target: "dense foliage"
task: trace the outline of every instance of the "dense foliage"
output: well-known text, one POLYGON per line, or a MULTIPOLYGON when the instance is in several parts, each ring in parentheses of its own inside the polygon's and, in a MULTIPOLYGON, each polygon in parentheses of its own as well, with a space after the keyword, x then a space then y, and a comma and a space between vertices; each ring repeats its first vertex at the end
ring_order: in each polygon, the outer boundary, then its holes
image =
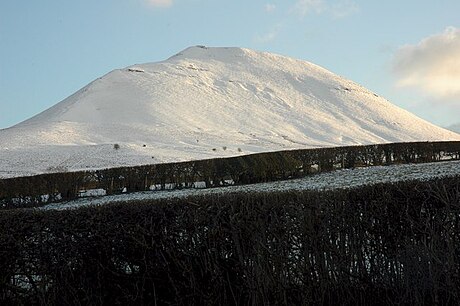
POLYGON ((349 190, 270 193, 236 194, 119 204, 62 211, 42 211, 31 209, 3 210, 0 214, 0 304, 81 305, 291 305, 457 304, 460 297, 460 176, 454 178, 375 185, 349 190))

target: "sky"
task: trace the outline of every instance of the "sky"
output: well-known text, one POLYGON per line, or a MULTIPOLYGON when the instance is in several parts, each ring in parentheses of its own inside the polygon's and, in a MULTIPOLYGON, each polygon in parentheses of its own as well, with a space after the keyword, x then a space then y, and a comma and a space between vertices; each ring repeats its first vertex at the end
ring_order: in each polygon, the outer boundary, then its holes
POLYGON ((139 63, 155 62, 164 60, 186 48, 194 45, 242 47, 275 53, 312 62, 364 86, 397 105, 437 125, 448 126, 460 122, 460 0, 433 1, 429 0, 382 1, 366 0, 235 0, 229 1, 211 0, 41 0, 0 0, 0 129, 12 126, 35 115, 61 101, 95 79, 113 70, 139 63))

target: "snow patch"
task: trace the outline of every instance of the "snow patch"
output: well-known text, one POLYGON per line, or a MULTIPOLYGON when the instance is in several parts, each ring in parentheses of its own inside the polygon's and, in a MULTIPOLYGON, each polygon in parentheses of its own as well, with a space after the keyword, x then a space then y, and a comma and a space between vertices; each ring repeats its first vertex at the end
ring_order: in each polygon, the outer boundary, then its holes
POLYGON ((78 197, 94 197, 105 196, 106 194, 106 190, 104 189, 90 189, 88 190, 80 190, 78 193, 78 197))

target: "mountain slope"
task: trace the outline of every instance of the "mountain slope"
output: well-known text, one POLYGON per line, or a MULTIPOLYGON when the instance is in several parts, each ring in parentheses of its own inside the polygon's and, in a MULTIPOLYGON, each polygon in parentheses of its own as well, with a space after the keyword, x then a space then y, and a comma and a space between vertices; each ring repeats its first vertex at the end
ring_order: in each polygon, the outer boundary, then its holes
POLYGON ((208 48, 199 46, 189 48, 163 62, 138 65, 113 71, 91 83, 73 95, 40 114, 9 129, 0 131, 0 176, 22 175, 62 169, 81 169, 175 161, 236 155, 257 152, 299 148, 425 140, 460 140, 460 135, 437 127, 393 105, 377 95, 314 64, 277 55, 238 48, 208 48), (119 150, 114 149, 114 143, 121 145, 119 150))

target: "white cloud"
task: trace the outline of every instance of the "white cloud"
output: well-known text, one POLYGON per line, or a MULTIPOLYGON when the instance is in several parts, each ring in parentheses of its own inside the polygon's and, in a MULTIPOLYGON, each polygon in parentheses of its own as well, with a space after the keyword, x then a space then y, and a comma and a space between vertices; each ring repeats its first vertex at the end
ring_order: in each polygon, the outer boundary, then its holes
POLYGON ((413 45, 406 45, 400 48, 393 57, 393 70, 398 78, 398 85, 402 87, 410 87, 418 89, 436 98, 449 99, 460 99, 460 29, 449 27, 442 33, 430 36, 422 40, 417 44, 413 45))
POLYGON ((460 133, 460 123, 456 124, 454 124, 447 127, 449 129, 458 133, 460 133))
POLYGON ((163 8, 172 6, 173 2, 173 0, 146 0, 149 5, 156 7, 163 7, 163 8))
POLYGON ((352 0, 338 0, 334 1, 330 0, 297 0, 297 1, 290 11, 292 11, 302 16, 305 16, 311 13, 318 14, 326 14, 330 15, 335 18, 342 18, 353 14, 359 11, 359 6, 352 0))
POLYGON ((315 13, 320 14, 324 10, 326 3, 322 0, 298 0, 294 6, 294 10, 301 15, 304 16, 312 12, 315 13))
POLYGON ((266 33, 262 35, 257 35, 255 39, 256 42, 259 43, 267 43, 272 41, 275 40, 279 33, 281 29, 281 24, 276 24, 271 30, 266 33))
POLYGON ((278 33, 275 31, 271 31, 262 35, 258 35, 256 38, 256 42, 261 43, 267 43, 272 41, 276 38, 278 33))
POLYGON ((342 0, 344 1, 339 1, 335 3, 330 7, 330 11, 333 17, 338 18, 343 18, 352 15, 357 12, 359 11, 359 6, 354 2, 350 0, 342 0))
POLYGON ((265 6, 265 11, 270 13, 274 11, 275 11, 276 7, 276 5, 275 4, 267 3, 265 6))

